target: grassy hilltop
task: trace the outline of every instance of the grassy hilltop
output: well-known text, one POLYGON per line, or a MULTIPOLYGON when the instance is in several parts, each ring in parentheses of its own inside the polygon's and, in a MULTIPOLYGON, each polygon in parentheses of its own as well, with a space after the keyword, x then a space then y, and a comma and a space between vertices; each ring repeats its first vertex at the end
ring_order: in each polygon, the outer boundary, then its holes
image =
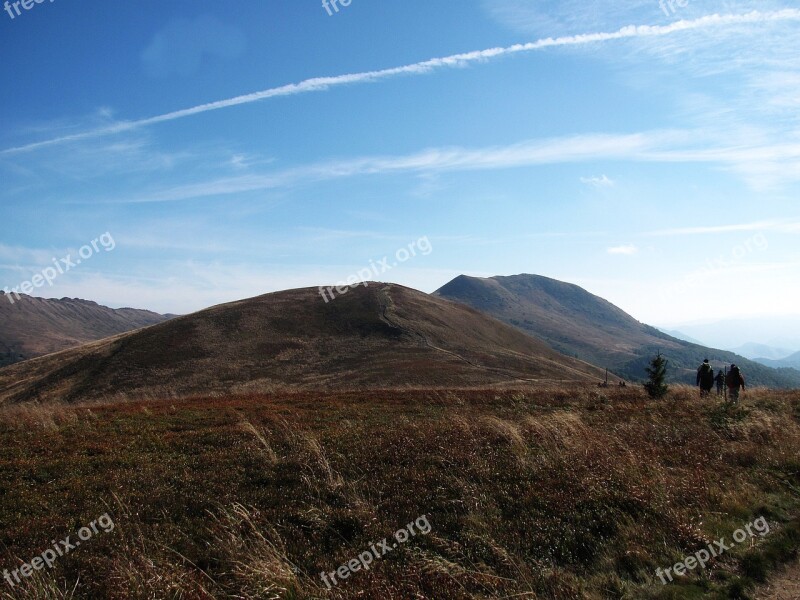
POLYGON ((0 570, 15 568, 106 512, 114 519, 114 531, 101 533, 13 589, 0 580, 0 598, 324 598, 457 599, 480 598, 742 598, 777 565, 794 557, 800 535, 800 392, 750 391, 740 408, 726 409, 715 401, 698 401, 693 390, 678 387, 662 403, 646 400, 640 390, 575 389, 476 389, 445 391, 297 392, 97 405, 9 406, 0 412, 0 570), (770 523, 770 534, 747 541, 675 583, 662 585, 655 573, 762 516, 770 523), (417 535, 329 591, 318 573, 331 572, 423 514, 431 525, 430 534, 417 535))

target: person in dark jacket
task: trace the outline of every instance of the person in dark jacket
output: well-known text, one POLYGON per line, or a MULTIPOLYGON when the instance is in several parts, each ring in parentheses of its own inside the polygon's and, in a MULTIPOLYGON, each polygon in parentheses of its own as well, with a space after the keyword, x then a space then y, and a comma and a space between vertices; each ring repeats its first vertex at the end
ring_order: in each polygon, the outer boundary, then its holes
POLYGON ((723 391, 725 383, 725 375, 722 370, 720 370, 714 380, 716 384, 717 395, 719 396, 723 395, 723 391))
POLYGON ((709 395, 714 383, 714 373, 708 359, 705 359, 702 365, 698 368, 697 373, 696 385, 700 386, 700 392, 701 398, 709 395))
POLYGON ((738 403, 740 390, 745 390, 745 380, 738 367, 734 364, 732 364, 730 370, 727 375, 726 383, 729 390, 730 400, 734 405, 738 403))

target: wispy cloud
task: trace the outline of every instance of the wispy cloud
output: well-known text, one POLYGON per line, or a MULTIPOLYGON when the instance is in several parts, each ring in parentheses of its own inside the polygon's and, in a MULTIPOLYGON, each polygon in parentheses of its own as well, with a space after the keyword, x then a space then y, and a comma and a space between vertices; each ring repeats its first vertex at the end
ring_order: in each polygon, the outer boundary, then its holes
POLYGON ((580 178, 581 183, 594 187, 614 187, 615 182, 606 175, 605 174, 601 176, 583 177, 580 178))
POLYGON ((733 233, 740 232, 761 231, 763 232, 770 231, 778 233, 800 233, 800 222, 794 221, 765 220, 753 222, 727 225, 679 228, 658 230, 643 233, 642 235, 655 237, 666 236, 701 235, 733 233))
POLYGON ((334 87, 373 82, 405 75, 420 75, 446 68, 462 67, 507 56, 555 47, 578 46, 628 39, 662 37, 684 32, 750 24, 795 21, 800 20, 800 9, 786 9, 768 12, 753 11, 745 14, 709 15, 693 20, 682 20, 666 25, 629 25, 616 31, 543 38, 533 42, 456 54, 392 68, 332 76, 307 79, 298 83, 289 84, 137 120, 116 122, 112 125, 0 150, 0 156, 36 150, 45 147, 95 137, 115 134, 208 112, 257 102, 273 98, 328 90, 334 87))
POLYGON ((624 255, 628 256, 637 254, 639 252, 639 248, 637 246, 630 244, 626 245, 622 245, 607 248, 607 253, 613 255, 624 255))
MULTIPOLYGON (((800 165, 800 144, 764 143, 756 148, 717 146, 716 141, 701 131, 687 130, 683 131, 654 131, 629 134, 589 134, 527 141, 509 145, 473 149, 456 147, 433 148, 406 155, 361 157, 303 165, 280 171, 219 178, 144 192, 136 196, 107 199, 104 203, 168 202, 286 188, 348 177, 410 173, 419 174, 443 172, 494 170, 545 165, 605 161, 665 163, 715 163, 732 170, 741 171, 746 178, 756 156, 764 167, 767 180, 800 181, 800 169, 780 168, 795 161, 800 165), (697 150, 699 142, 707 146, 697 150)), ((609 184, 602 178, 598 178, 598 183, 609 184)))
POLYGON ((232 59, 241 55, 246 45, 246 38, 238 28, 224 23, 213 17, 205 15, 192 19, 178 18, 171 21, 155 35, 142 53, 141 59, 145 72, 153 77, 186 76, 200 69, 206 56, 211 56, 232 59))
MULTIPOLYGON (((589 3, 584 0, 560 0, 556 2, 533 2, 529 0, 482 0, 485 9, 490 16, 499 23, 515 31, 526 33, 556 32, 563 34, 586 30, 587 26, 599 30, 608 28, 608 23, 627 23, 640 21, 646 14, 648 21, 654 19, 664 20, 664 14, 658 6, 658 0, 593 0, 589 3)), ((687 18, 683 12, 682 17, 687 18)))
POLYGON ((603 159, 608 160, 636 159, 674 143, 686 140, 689 133, 659 131, 644 134, 616 135, 603 134, 572 136, 540 140, 533 140, 511 145, 472 149, 454 147, 429 149, 408 155, 363 157, 305 165, 265 174, 253 174, 221 178, 158 190, 133 197, 115 199, 107 202, 118 203, 167 202, 288 187, 341 178, 368 175, 498 169, 603 159))
POLYGON ((50 263, 54 256, 62 256, 64 252, 52 249, 29 248, 18 246, 12 246, 0 243, 0 261, 8 261, 8 263, 0 265, 0 268, 6 268, 23 269, 29 266, 32 268, 38 265, 50 263))

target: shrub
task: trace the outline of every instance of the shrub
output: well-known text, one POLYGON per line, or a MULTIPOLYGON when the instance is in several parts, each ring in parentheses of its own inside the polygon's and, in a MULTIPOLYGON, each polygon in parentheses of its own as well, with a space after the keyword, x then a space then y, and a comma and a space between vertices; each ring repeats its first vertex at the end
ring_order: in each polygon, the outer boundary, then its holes
POLYGON ((666 368, 668 363, 659 352, 656 357, 650 362, 650 366, 646 370, 648 377, 648 381, 644 386, 650 397, 654 399, 659 399, 665 396, 668 391, 668 387, 665 382, 666 378, 666 368))

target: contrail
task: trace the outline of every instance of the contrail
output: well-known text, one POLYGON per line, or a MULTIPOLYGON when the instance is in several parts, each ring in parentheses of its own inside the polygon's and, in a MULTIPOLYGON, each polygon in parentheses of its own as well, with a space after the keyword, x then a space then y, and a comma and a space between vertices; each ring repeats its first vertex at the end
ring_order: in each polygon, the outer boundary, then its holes
POLYGON ((0 156, 30 151, 45 147, 78 140, 109 135, 216 110, 273 98, 327 90, 333 87, 360 83, 373 82, 401 75, 418 75, 449 67, 459 67, 500 57, 552 47, 573 46, 631 38, 665 36, 675 33, 706 28, 732 25, 800 20, 800 9, 786 9, 772 12, 755 11, 738 15, 709 15, 693 20, 683 20, 664 26, 626 26, 615 32, 603 32, 541 39, 534 42, 503 47, 499 47, 442 57, 397 67, 357 73, 307 79, 300 82, 221 100, 138 120, 120 122, 115 125, 1 150, 0 156))

